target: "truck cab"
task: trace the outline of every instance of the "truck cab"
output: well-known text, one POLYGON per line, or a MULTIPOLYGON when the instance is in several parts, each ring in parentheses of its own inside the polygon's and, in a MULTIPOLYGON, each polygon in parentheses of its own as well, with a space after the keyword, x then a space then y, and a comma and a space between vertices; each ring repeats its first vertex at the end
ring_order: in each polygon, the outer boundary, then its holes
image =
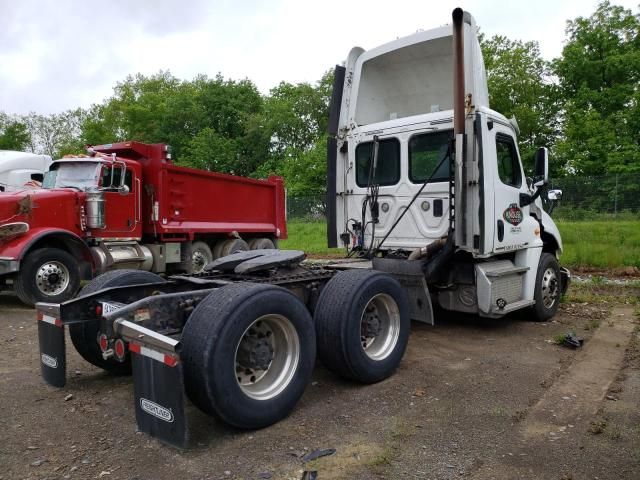
POLYGON ((542 316, 552 315, 568 282, 568 272, 557 265, 563 244, 556 225, 542 207, 540 196, 548 176, 548 150, 542 146, 536 154, 536 173, 527 179, 518 150, 518 124, 490 108, 485 69, 474 18, 458 9, 460 22, 401 38, 368 51, 353 47, 343 67, 336 67, 328 160, 329 246, 345 245, 350 254, 374 259, 374 266, 387 257, 422 259, 431 298, 442 307, 493 317, 526 307, 536 307, 536 286, 547 292, 547 303, 554 306, 542 316), (539 275, 548 282, 540 288, 539 275))
POLYGON ((52 160, 50 156, 25 152, 16 151, 0 150, 0 192, 8 192, 33 188, 39 188, 42 182, 45 173, 51 164, 52 160))

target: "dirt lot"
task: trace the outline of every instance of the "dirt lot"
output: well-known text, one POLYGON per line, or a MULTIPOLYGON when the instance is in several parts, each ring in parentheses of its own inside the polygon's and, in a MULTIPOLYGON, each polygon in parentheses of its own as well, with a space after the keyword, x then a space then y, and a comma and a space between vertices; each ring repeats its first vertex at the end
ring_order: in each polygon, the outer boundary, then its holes
POLYGON ((640 353, 637 320, 624 299, 640 294, 634 287, 627 296, 585 293, 588 302, 566 301, 553 322, 537 325, 517 316, 497 321, 458 315, 439 315, 436 327, 414 323, 408 351, 397 374, 378 385, 362 386, 340 380, 318 365, 312 382, 294 414, 277 425, 248 433, 231 429, 189 407, 193 448, 185 452, 164 446, 135 430, 131 379, 108 376, 80 359, 68 342, 69 382, 63 391, 44 385, 39 376, 35 311, 21 307, 14 298, 0 295, 0 479, 40 478, 169 479, 301 478, 304 470, 318 470, 318 479, 341 478, 355 479, 400 478, 443 479, 465 478, 640 479, 640 353), (573 330, 586 339, 583 349, 575 351, 553 344, 553 336, 573 330), (337 453, 305 464, 301 457, 311 450, 335 447, 337 453))

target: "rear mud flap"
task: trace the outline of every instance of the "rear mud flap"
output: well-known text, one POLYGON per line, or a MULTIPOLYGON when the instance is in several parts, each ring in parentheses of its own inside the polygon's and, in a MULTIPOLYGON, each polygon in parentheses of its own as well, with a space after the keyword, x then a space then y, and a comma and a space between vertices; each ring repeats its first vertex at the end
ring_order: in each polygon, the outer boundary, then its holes
POLYGON ((48 317, 44 319, 40 318, 38 322, 38 330, 40 357, 41 374, 45 381, 50 385, 57 387, 63 387, 66 382, 66 359, 65 336, 64 326, 56 320, 50 321, 48 317))
MULTIPOLYGON (((147 354, 139 352, 141 348, 131 345, 134 385, 135 407, 137 425, 139 430, 152 436, 167 444, 180 448, 186 448, 188 444, 188 433, 185 406, 183 367, 180 361, 171 365, 148 355, 149 350, 144 347, 141 349, 147 350, 147 354)), ((162 355, 152 350, 153 357, 162 355)))

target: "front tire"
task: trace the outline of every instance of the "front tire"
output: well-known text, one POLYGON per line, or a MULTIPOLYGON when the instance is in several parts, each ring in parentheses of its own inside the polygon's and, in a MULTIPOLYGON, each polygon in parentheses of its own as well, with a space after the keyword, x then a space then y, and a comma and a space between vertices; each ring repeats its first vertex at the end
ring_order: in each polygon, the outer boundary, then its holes
POLYGON ((346 270, 335 275, 324 288, 319 298, 314 317, 316 328, 319 358, 328 369, 343 377, 365 383, 374 383, 389 377, 397 368, 405 352, 410 331, 409 303, 406 293, 394 278, 385 273, 367 270, 346 270))
POLYGON ((38 302, 60 303, 73 297, 79 288, 80 282, 80 272, 78 261, 69 253, 59 248, 41 248, 28 253, 26 258, 22 263, 20 270, 14 281, 14 291, 23 303, 31 306, 38 302))
POLYGON ((561 281, 559 265, 554 255, 547 253, 542 253, 540 258, 537 272, 534 296, 535 303, 532 309, 533 320, 541 322, 547 321, 555 315, 559 306, 561 289, 561 281))
MULTIPOLYGON (((101 323, 97 320, 95 321, 69 325, 69 331, 72 342, 76 350, 84 360, 102 369, 114 374, 121 375, 130 374, 131 370, 130 357, 128 353, 123 363, 113 358, 104 359, 97 340, 101 323)), ((90 294, 105 288, 160 282, 165 281, 158 275, 148 271, 123 269, 109 271, 95 278, 81 290, 80 295, 90 294)))
POLYGON ((280 287, 245 283, 240 283, 219 288, 207 296, 192 313, 183 331, 181 356, 184 366, 185 386, 187 394, 194 404, 206 413, 215 414, 231 425, 246 429, 256 429, 270 425, 287 416, 296 405, 311 377, 316 355, 315 333, 311 317, 306 308, 292 293, 280 287))

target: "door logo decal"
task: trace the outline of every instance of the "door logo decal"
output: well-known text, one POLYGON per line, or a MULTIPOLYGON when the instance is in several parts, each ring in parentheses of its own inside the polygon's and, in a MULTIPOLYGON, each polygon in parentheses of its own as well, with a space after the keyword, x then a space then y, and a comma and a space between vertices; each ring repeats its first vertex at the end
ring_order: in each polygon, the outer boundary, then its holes
POLYGON ((516 203, 512 203, 503 213, 503 217, 506 222, 512 225, 516 226, 520 224, 523 220, 523 213, 516 203))

